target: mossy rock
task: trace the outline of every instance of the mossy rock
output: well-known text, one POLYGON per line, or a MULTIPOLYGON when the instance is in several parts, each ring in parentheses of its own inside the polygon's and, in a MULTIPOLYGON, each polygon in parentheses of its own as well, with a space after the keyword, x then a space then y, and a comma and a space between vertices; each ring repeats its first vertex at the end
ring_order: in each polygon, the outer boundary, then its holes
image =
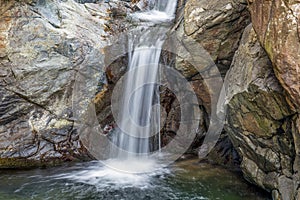
POLYGON ((59 165, 63 163, 64 162, 57 159, 43 162, 44 161, 31 160, 23 158, 0 158, 0 169, 25 169, 38 168, 51 167, 59 165))

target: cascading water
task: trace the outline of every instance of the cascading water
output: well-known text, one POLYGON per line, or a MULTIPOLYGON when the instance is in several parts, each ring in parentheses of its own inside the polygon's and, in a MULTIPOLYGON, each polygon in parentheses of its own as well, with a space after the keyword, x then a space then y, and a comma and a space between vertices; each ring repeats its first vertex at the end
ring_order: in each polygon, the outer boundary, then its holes
MULTIPOLYGON (((145 12, 134 13, 131 18, 140 20, 140 25, 129 40, 129 52, 128 73, 124 76, 123 85, 122 98, 119 104, 119 109, 116 118, 118 127, 112 135, 112 142, 117 146, 118 152, 112 152, 117 158, 122 159, 134 158, 142 156, 146 156, 154 150, 159 150, 161 145, 160 136, 160 115, 159 100, 159 87, 157 84, 159 76, 159 62, 161 53, 161 49, 165 39, 166 34, 169 28, 170 23, 174 17, 177 3, 175 0, 156 0, 154 8, 145 12), (153 142, 154 139, 158 142, 153 142)), ((149 5, 154 2, 148 1, 149 5)))

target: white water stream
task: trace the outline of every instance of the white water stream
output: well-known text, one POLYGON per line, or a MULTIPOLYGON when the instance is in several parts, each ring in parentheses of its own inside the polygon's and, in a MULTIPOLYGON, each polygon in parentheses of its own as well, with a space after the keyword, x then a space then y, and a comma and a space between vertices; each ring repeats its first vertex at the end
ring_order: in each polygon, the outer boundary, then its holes
POLYGON ((163 43, 164 43, 166 34, 169 29, 165 27, 174 19, 177 1, 173 0, 156 0, 154 8, 145 12, 135 12, 131 17, 144 22, 148 22, 143 24, 143 30, 140 35, 134 37, 129 39, 129 53, 128 72, 124 77, 122 96, 119 107, 119 111, 117 115, 117 120, 118 128, 112 136, 112 141, 118 148, 117 158, 122 160, 135 159, 140 156, 147 157, 152 151, 156 151, 161 148, 160 129, 159 87, 158 85, 159 71, 159 62, 163 43), (158 29, 159 25, 163 27, 158 29), (152 25, 147 26, 147 23, 152 25))

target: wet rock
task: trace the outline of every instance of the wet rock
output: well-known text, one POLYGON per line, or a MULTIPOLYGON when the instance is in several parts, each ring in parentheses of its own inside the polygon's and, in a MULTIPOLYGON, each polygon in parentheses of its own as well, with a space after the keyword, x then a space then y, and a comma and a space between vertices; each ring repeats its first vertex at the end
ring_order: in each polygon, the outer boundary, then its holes
POLYGON ((250 0, 249 5, 253 26, 258 36, 259 41, 266 51, 272 62, 274 67, 275 74, 282 86, 289 95, 291 103, 290 104, 294 105, 296 110, 300 111, 300 86, 299 82, 300 60, 300 32, 299 27, 300 23, 299 19, 300 15, 300 10, 299 1, 285 1, 283 0, 273 1, 250 0))
POLYGON ((227 133, 225 132, 223 133, 222 133, 217 143, 213 149, 208 155, 207 157, 208 161, 214 164, 216 164, 232 170, 241 168, 240 167, 241 161, 241 159, 238 153, 234 147, 227 133))
POLYGON ((110 33, 105 31, 105 23, 111 23, 113 28, 118 26, 111 21, 110 9, 118 7, 120 3, 113 1, 109 4, 103 3, 91 4, 91 1, 80 1, 83 5, 73 1, 65 1, 39 0, 37 1, 1 1, 0 34, 0 130, 0 167, 21 167, 20 162, 26 159, 28 166, 45 165, 62 161, 83 160, 91 159, 90 155, 80 141, 76 125, 81 107, 71 106, 77 105, 79 97, 81 104, 90 103, 96 92, 97 81, 103 82, 104 70, 102 49, 109 41, 110 33), (87 80, 83 85, 90 85, 83 89, 74 84, 81 75, 95 76, 99 78, 87 80))
MULTIPOLYGON (((172 47, 173 41, 168 44, 170 49, 177 49, 174 68, 178 71, 186 78, 192 86, 194 91, 197 96, 199 105, 202 112, 201 123, 199 126, 199 132, 196 137, 195 141, 192 145, 193 152, 195 153, 197 148, 202 144, 203 139, 210 124, 210 119, 212 110, 217 103, 215 99, 212 100, 211 97, 220 91, 222 83, 220 76, 224 76, 230 65, 235 51, 237 50, 241 35, 244 29, 250 22, 250 17, 247 8, 246 1, 203 1, 187 0, 189 1, 179 1, 177 11, 177 16, 173 30, 176 30, 176 34, 182 45, 177 47, 172 47), (217 65, 219 72, 215 72, 213 69, 214 61, 217 65), (199 71, 207 73, 205 78, 199 71)), ((220 160, 220 164, 224 164, 230 160, 237 165, 239 158, 228 139, 225 137, 218 142, 218 147, 211 155, 211 159, 220 160), (217 152, 222 155, 225 159, 220 159, 217 152), (236 158, 228 158, 232 156, 236 158)), ((162 98, 167 102, 170 102, 174 96, 164 94, 162 98)), ((176 117, 168 118, 170 124, 176 124, 176 117)), ((173 113, 172 116, 180 116, 179 113, 173 113)))
POLYGON ((76 2, 84 4, 85 3, 95 3, 103 1, 101 0, 75 0, 76 2))
POLYGON ((248 10, 246 9, 247 5, 246 1, 242 0, 238 1, 227 0, 223 1, 190 0, 186 3, 184 15, 184 29, 186 34, 202 45, 204 49, 206 49, 218 66, 222 75, 224 75, 229 68, 233 56, 237 48, 238 48, 239 40, 245 27, 250 23, 248 10))
POLYGON ((143 11, 147 9, 149 5, 148 6, 148 1, 146 0, 138 0, 136 1, 132 1, 133 5, 131 6, 136 10, 143 11))
POLYGON ((241 167, 246 178, 250 181, 269 191, 273 191, 274 198, 285 199, 295 199, 295 193, 297 174, 293 165, 295 160, 297 144, 293 136, 295 133, 294 127, 296 123, 297 114, 291 108, 285 95, 284 90, 275 76, 271 62, 266 53, 259 43, 258 37, 250 24, 246 29, 243 35, 240 46, 235 55, 233 62, 225 80, 226 99, 225 102, 228 106, 228 111, 226 125, 226 130, 234 144, 242 159, 241 167))

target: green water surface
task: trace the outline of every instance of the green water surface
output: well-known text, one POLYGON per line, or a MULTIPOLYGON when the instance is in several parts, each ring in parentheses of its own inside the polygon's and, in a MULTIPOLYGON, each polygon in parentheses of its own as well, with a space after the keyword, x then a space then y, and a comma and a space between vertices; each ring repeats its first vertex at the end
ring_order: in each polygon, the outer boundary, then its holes
POLYGON ((217 166, 197 162, 197 160, 189 160, 179 162, 156 172, 145 174, 130 175, 116 173, 112 170, 107 168, 100 162, 93 162, 47 169, 40 169, 19 171, 15 170, 4 170, 0 171, 0 200, 20 199, 24 200, 31 199, 53 199, 57 200, 64 199, 122 199, 126 200, 147 199, 161 199, 165 200, 169 199, 188 200, 208 199, 215 200, 261 200, 270 199, 269 195, 244 181, 239 173, 229 171, 217 166))

